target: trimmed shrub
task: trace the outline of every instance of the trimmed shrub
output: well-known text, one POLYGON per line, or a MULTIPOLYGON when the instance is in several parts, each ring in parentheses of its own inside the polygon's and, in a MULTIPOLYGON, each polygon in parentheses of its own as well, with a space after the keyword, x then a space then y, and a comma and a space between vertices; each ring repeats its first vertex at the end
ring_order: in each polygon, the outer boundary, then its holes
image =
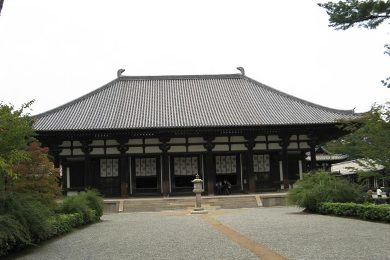
POLYGON ((6 197, 5 204, 5 212, 8 214, 13 215, 24 228, 29 231, 32 241, 37 242, 41 240, 47 239, 50 235, 50 226, 47 220, 49 217, 53 215, 53 211, 52 211, 39 200, 31 195, 25 194, 11 193, 6 197))
POLYGON ((341 203, 323 202, 319 207, 318 212, 322 214, 342 216, 355 217, 362 219, 368 220, 372 220, 390 222, 390 205, 361 204, 353 203, 341 203))
POLYGON ((72 229, 80 226, 83 225, 84 221, 83 217, 81 214, 77 213, 72 213, 74 214, 57 214, 51 217, 48 221, 51 227, 51 236, 58 236, 58 235, 70 232, 72 229))
POLYGON ((85 198, 81 196, 73 196, 69 197, 66 197, 63 201, 59 207, 59 211, 60 213, 69 214, 77 213, 81 215, 83 220, 83 223, 89 223, 94 221, 95 219, 95 213, 92 209, 88 207, 87 202, 85 198))
POLYGON ((364 201, 365 202, 371 204, 390 204, 390 197, 382 198, 375 198, 375 199, 371 197, 366 197, 364 201))
POLYGON ((78 195, 84 197, 87 202, 88 207, 89 207, 95 211, 96 216, 97 216, 99 220, 100 218, 103 214, 103 210, 104 206, 103 200, 98 192, 94 190, 87 190, 86 192, 82 192, 78 195))
POLYGON ((76 196, 66 197, 59 207, 58 211, 61 213, 70 214, 75 213, 79 213, 83 218, 83 223, 91 223, 99 221, 103 213, 103 202, 102 200, 95 191, 90 190, 86 192, 81 192, 76 196))
POLYGON ((360 186, 343 179, 331 175, 327 172, 323 171, 318 171, 306 175, 303 180, 299 180, 294 186, 296 186, 288 191, 288 198, 289 202, 312 212, 317 212, 319 205, 323 202, 356 202, 362 200, 362 191, 360 186))
POLYGON ((17 250, 25 247, 32 244, 32 240, 31 239, 29 230, 18 221, 11 215, 7 214, 5 215, 0 215, 0 256, 6 255, 10 250, 17 250))

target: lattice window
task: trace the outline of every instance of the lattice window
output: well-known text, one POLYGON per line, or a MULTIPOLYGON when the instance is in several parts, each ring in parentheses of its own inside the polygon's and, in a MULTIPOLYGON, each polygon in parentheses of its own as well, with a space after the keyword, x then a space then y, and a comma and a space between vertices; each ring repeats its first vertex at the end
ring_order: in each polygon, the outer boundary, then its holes
POLYGON ((198 169, 198 157, 175 157, 174 160, 174 175, 179 176, 190 176, 194 175, 199 174, 198 169))
POLYGON ((269 172, 270 170, 270 158, 268 154, 257 154, 253 155, 253 171, 256 172, 269 172))
POLYGON ((119 159, 100 159, 100 177, 117 177, 119 172, 119 159))
POLYGON ((144 176, 156 176, 157 172, 156 169, 157 165, 156 158, 136 158, 135 161, 135 174, 137 177, 144 176))
POLYGON ((225 155, 221 156, 217 156, 215 157, 216 165, 216 173, 217 175, 236 174, 237 172, 237 156, 235 155, 225 155))

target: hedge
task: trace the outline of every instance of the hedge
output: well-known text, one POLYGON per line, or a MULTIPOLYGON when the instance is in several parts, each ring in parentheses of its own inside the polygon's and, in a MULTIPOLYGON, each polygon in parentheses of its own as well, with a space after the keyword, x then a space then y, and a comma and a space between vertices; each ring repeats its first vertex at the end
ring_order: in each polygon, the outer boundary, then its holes
POLYGON ((66 198, 54 212, 44 208, 43 204, 38 201, 31 199, 30 195, 22 194, 12 194, 6 202, 6 213, 0 214, 0 256, 5 256, 8 252, 19 250, 44 240, 69 232, 73 229, 88 223, 93 223, 99 221, 103 211, 103 201, 96 192, 92 191, 83 192, 76 196, 66 198))
POLYGON ((66 233, 70 232, 72 229, 83 225, 84 223, 82 215, 78 213, 75 213, 71 214, 57 214, 51 217, 48 221, 51 228, 51 237, 57 236, 66 233))
POLYGON ((390 205, 361 204, 353 203, 341 203, 325 202, 320 205, 319 209, 319 213, 323 214, 332 215, 352 217, 355 217, 366 220, 372 220, 379 221, 390 222, 390 205))

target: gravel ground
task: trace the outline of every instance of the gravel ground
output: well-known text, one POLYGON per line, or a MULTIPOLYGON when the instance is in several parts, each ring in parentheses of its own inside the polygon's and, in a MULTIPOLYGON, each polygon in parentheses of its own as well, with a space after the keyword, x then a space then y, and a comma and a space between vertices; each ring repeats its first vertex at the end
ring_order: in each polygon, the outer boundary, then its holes
POLYGON ((261 244, 265 245, 289 259, 390 259, 390 225, 346 218, 308 214, 304 213, 297 209, 292 207, 276 207, 274 208, 264 208, 242 209, 234 214, 228 214, 215 216, 219 221, 232 228, 249 238, 261 244))
MULTIPOLYGON (((253 253, 230 240, 199 216, 187 215, 181 211, 174 212, 134 213, 112 214, 104 215, 102 222, 75 231, 60 238, 51 240, 35 248, 26 251, 18 255, 11 255, 9 259, 186 259, 258 259, 253 253)), ((268 247, 289 259, 390 259, 390 225, 344 218, 306 214, 295 208, 289 207, 276 207, 274 208, 260 208, 211 211, 209 215, 248 238, 268 247)))
POLYGON ((106 259, 219 259, 258 259, 254 254, 231 241, 197 216, 184 215, 180 216, 163 215, 158 212, 154 213, 129 213, 104 215, 102 222, 76 231, 31 250, 22 256, 16 256, 17 259, 106 259))

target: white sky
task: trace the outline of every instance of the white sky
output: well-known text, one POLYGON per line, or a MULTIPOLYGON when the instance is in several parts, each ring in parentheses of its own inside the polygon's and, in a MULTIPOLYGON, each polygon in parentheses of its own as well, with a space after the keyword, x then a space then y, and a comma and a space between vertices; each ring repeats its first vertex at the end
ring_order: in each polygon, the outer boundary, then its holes
POLYGON ((126 69, 125 75, 227 74, 239 72, 234 68, 244 66, 247 76, 279 90, 318 104, 339 109, 354 109, 358 112, 367 111, 374 102, 384 103, 389 100, 390 90, 381 85, 380 80, 390 76, 390 57, 383 54, 385 42, 389 42, 389 24, 383 25, 376 30, 356 29, 345 31, 336 31, 328 27, 328 18, 324 10, 317 5, 315 0, 285 1, 241 0, 199 0, 193 1, 175 0, 114 0, 110 1, 96 0, 5 0, 0 21, 0 101, 17 106, 32 99, 36 100, 31 114, 40 113, 72 100, 97 88, 116 78, 116 71, 120 68, 126 69))

